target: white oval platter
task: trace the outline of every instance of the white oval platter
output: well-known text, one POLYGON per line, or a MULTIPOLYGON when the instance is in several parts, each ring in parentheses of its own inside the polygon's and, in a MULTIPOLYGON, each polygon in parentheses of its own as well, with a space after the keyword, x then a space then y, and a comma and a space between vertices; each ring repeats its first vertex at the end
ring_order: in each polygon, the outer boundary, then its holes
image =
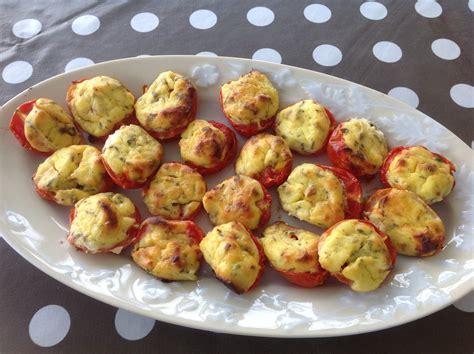
MULTIPOLYGON (((21 93, 3 106, 0 112, 0 233, 17 252, 39 269, 66 285, 105 303, 173 324, 212 331, 255 336, 284 337, 329 337, 369 332, 399 325, 425 316, 446 307, 473 289, 473 258, 474 188, 473 151, 450 131, 429 117, 405 104, 383 94, 356 84, 320 73, 283 65, 235 58, 184 56, 157 56, 131 58, 106 62, 59 75, 38 84, 21 93), (119 79, 138 97, 141 93, 142 85, 151 83, 161 71, 172 70, 190 77, 198 89, 199 105, 197 118, 226 122, 219 108, 218 93, 221 84, 237 77, 255 68, 267 74, 279 90, 281 101, 280 108, 304 98, 316 99, 329 108, 339 122, 354 117, 365 117, 374 122, 385 134, 391 146, 421 144, 450 158, 457 166, 455 190, 446 200, 433 206, 445 222, 447 233, 447 243, 443 251, 434 257, 423 259, 399 256, 394 270, 380 289, 369 293, 357 293, 332 279, 321 288, 305 289, 291 285, 268 268, 259 286, 246 295, 236 295, 215 279, 207 265, 202 270, 198 283, 164 283, 150 276, 137 267, 128 255, 88 255, 77 251, 65 241, 68 225, 68 209, 42 200, 34 192, 31 177, 42 159, 20 147, 8 130, 9 120, 16 107, 25 101, 40 97, 54 98, 65 107, 65 96, 68 85, 74 80, 99 75, 108 75, 119 79)), ((278 199, 273 188, 272 222, 280 220, 321 233, 319 229, 290 217, 280 208, 278 199)), ((176 141, 164 144, 165 161, 180 160, 176 141)), ((222 172, 207 178, 208 188, 212 187, 234 172, 232 165, 222 172)), ((303 162, 329 163, 325 157, 296 157, 294 167, 303 162)), ((141 209, 144 217, 149 216, 138 191, 127 192, 141 209)), ((366 195, 381 186, 376 178, 362 184, 366 195)), ((211 228, 206 214, 202 210, 196 221, 206 232, 211 228)), ((244 143, 240 137, 239 147, 244 143)))

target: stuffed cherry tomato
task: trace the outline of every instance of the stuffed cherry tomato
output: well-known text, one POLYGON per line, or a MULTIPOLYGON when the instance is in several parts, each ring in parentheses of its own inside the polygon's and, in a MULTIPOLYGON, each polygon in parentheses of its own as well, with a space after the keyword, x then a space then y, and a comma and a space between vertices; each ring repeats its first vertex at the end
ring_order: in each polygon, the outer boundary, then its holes
POLYGON ((356 178, 347 171, 334 167, 305 163, 296 167, 289 176, 286 182, 281 185, 278 189, 279 196, 283 209, 287 211, 290 215, 302 220, 323 228, 327 228, 340 221, 347 218, 355 218, 359 217, 362 209, 362 192, 360 184, 356 178))
POLYGON ((357 177, 374 175, 381 167, 388 152, 388 147, 386 139, 382 131, 381 131, 365 118, 353 118, 348 121, 339 124, 330 137, 327 148, 329 158, 336 167, 342 168, 347 170, 357 177))
POLYGON ((431 256, 441 251, 445 241, 445 228, 443 222, 435 212, 419 197, 413 192, 391 188, 378 190, 370 196, 365 205, 363 214, 364 218, 373 223, 376 227, 389 236, 398 253, 409 256, 417 256, 422 257, 431 256))
POLYGON ((108 137, 102 150, 101 158, 108 173, 114 182, 122 188, 127 189, 139 188, 144 186, 147 181, 157 170, 161 162, 163 151, 161 144, 150 135, 142 128, 136 125, 124 125, 108 137))
POLYGON ((256 180, 243 175, 236 175, 228 178, 205 194, 203 198, 203 202, 204 208, 208 214, 211 221, 214 225, 218 225, 233 221, 238 221, 247 227, 252 230, 264 225, 269 221, 271 213, 271 206, 272 200, 270 195, 264 186, 256 180))
POLYGON ((202 175, 187 165, 175 162, 163 164, 150 182, 144 189, 142 194, 144 202, 151 214, 161 216, 167 219, 178 220, 193 220, 201 208, 202 203, 202 199, 206 191, 206 183, 202 175))
POLYGON ((111 190, 113 184, 105 169, 100 157, 100 152, 96 147, 85 145, 73 145, 57 151, 40 164, 36 172, 33 177, 33 181, 35 185, 36 191, 42 198, 53 201, 62 205, 72 206, 81 199, 95 194, 111 190))
POLYGON ((237 142, 235 134, 232 130, 223 124, 214 121, 198 120, 193 120, 181 135, 179 143, 180 152, 181 156, 186 163, 197 170, 200 174, 210 174, 219 171, 228 165, 235 156, 237 149, 237 142))
POLYGON ((435 153, 424 147, 420 146, 400 146, 391 150, 386 159, 381 169, 380 175, 383 184, 394 188, 408 190, 414 192, 428 204, 432 204, 443 200, 453 189, 455 185, 454 173, 456 169, 455 165, 449 160, 440 154, 435 153))
POLYGON ((59 104, 52 100, 45 98, 40 98, 23 103, 23 104, 17 108, 11 119, 9 128, 20 144, 28 150, 44 155, 49 155, 55 151, 68 146, 82 143, 83 139, 80 133, 75 126, 73 120, 59 104))
POLYGON ((292 227, 283 222, 278 222, 269 226, 264 230, 263 235, 260 239, 265 255, 271 266, 289 281, 299 286, 309 288, 318 286, 323 284, 329 276, 328 272, 321 268, 318 258, 318 243, 320 236, 311 232, 305 230, 292 227))
POLYGON ((204 236, 203 232, 193 221, 172 221, 156 217, 152 217, 145 220, 141 225, 138 234, 138 240, 135 244, 131 254, 134 262, 147 272, 160 279, 167 282, 172 281, 197 281, 202 259, 202 254, 199 247, 199 244, 204 236))
POLYGON ((191 81, 179 74, 171 71, 167 71, 160 74, 151 85, 147 87, 143 95, 139 98, 135 104, 136 116, 141 125, 153 136, 158 139, 171 139, 179 136, 185 130, 188 125, 195 117, 197 106, 197 92, 191 81))
POLYGON ((66 99, 70 111, 75 121, 81 129, 87 133, 94 139, 104 142, 107 136, 122 125, 127 124, 134 120, 134 106, 135 98, 131 92, 119 81, 113 78, 106 76, 98 76, 92 78, 75 81, 69 86, 66 99))
POLYGON ((304 155, 312 155, 319 154, 325 147, 332 132, 336 126, 336 122, 331 112, 326 108, 314 100, 302 100, 284 109, 277 114, 275 122, 275 130, 276 134, 284 139, 292 150, 304 155))
POLYGON ((257 180, 268 188, 272 186, 279 185, 285 181, 291 171, 293 158, 290 150, 287 144, 282 138, 266 133, 261 133, 250 138, 244 145, 241 150, 235 165, 235 170, 238 175, 246 175, 257 180))
POLYGON ((249 229, 242 224, 234 221, 217 226, 204 237, 200 244, 200 248, 206 261, 211 267, 216 277, 227 286, 239 294, 245 293, 256 287, 263 273, 265 258, 263 250, 259 242, 249 229))
POLYGON ((93 254, 110 252, 118 254, 129 245, 134 242, 137 236, 140 223, 140 213, 131 200, 122 194, 112 193, 101 193, 83 199, 78 202, 70 212, 70 230, 67 238, 70 243, 79 250, 93 254))
POLYGON ((364 220, 351 219, 342 221, 334 225, 323 233, 319 241, 318 249, 319 255, 319 261, 322 267, 343 283, 348 285, 354 290, 360 292, 367 292, 377 289, 382 283, 394 267, 396 259, 396 251, 391 242, 389 237, 376 228, 373 224, 364 220))
POLYGON ((221 108, 225 116, 236 130, 239 133, 244 136, 251 136, 272 126, 279 106, 279 97, 277 91, 269 79, 259 71, 254 70, 242 76, 237 80, 228 82, 221 87, 220 92, 220 98, 221 108))

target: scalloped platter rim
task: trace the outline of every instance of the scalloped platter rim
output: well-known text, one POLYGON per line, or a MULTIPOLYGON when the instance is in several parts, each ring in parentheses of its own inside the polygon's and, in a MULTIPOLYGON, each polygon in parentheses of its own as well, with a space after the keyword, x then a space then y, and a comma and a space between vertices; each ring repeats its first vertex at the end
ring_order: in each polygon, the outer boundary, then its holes
MULTIPOLYGON (((403 324, 436 312, 457 300, 473 289, 473 270, 474 186, 473 151, 449 130, 419 111, 386 95, 363 86, 317 72, 284 65, 237 58, 185 56, 146 56, 109 61, 55 76, 24 91, 5 104, 0 110, 0 196, 0 232, 9 245, 40 270, 66 285, 98 300, 142 315, 178 325, 217 332, 266 337, 329 337, 371 332, 403 324), (218 104, 218 89, 222 83, 236 78, 252 69, 257 69, 267 74, 279 90, 282 107, 304 98, 316 99, 329 108, 340 122, 350 117, 365 117, 374 122, 385 134, 391 146, 421 144, 450 158, 457 166, 455 191, 444 201, 433 206, 446 224, 447 244, 441 253, 428 259, 398 257, 396 268, 380 288, 370 293, 357 293, 332 280, 320 288, 306 289, 296 287, 286 282, 271 270, 267 270, 259 286, 246 295, 236 295, 214 279, 209 268, 204 266, 198 283, 163 283, 140 270, 127 255, 89 255, 78 252, 65 242, 68 209, 44 201, 37 197, 31 185, 31 177, 42 158, 28 153, 18 145, 8 130, 9 119, 17 106, 30 99, 44 97, 55 99, 65 107, 65 92, 70 82, 85 77, 108 75, 119 79, 138 97, 143 85, 151 83, 161 71, 172 70, 189 77, 198 89, 199 104, 197 118, 225 121, 218 104), (11 180, 26 188, 9 188, 11 180)), ((304 227, 319 233, 323 231, 288 216, 281 210, 273 188, 272 222, 280 219, 298 227, 304 227)), ((164 143, 165 161, 180 160, 177 142, 164 143)), ((234 172, 232 166, 206 179, 210 188, 234 172)), ((294 166, 306 161, 328 163, 327 157, 296 157, 294 166)), ((365 195, 381 186, 376 178, 363 183, 365 195)), ((196 221, 206 232, 212 227, 202 210, 196 221)), ((144 206, 137 191, 127 192, 143 212, 144 206)), ((240 137, 239 146, 244 142, 240 137)))

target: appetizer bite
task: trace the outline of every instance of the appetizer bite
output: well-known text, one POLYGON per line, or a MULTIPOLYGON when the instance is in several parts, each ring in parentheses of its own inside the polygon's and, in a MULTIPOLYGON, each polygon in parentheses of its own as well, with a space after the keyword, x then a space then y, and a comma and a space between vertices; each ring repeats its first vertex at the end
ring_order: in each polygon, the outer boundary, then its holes
POLYGON ((90 79, 84 79, 75 81, 69 86, 66 99, 70 111, 75 121, 81 129, 93 137, 99 140, 105 140, 107 136, 123 124, 128 123, 134 119, 134 106, 135 98, 131 92, 117 80, 113 78, 105 76, 98 76, 90 79))
POLYGON ((329 276, 328 272, 321 268, 318 259, 318 243, 320 236, 311 232, 301 229, 294 228, 283 222, 278 222, 267 227, 263 233, 263 237, 260 239, 265 255, 271 266, 289 281, 299 286, 309 288, 318 286, 323 284, 329 276))
POLYGON ((336 223, 346 218, 358 218, 362 209, 361 199, 362 193, 360 184, 354 176, 345 170, 333 167, 304 163, 293 170, 285 183, 278 187, 278 191, 282 207, 290 215, 302 220, 323 228, 327 228, 336 223))
POLYGON ((199 247, 199 244, 204 236, 203 232, 193 221, 171 221, 163 219, 159 217, 152 217, 145 220, 141 225, 138 234, 138 240, 135 244, 131 254, 134 262, 147 272, 156 277, 166 282, 173 281, 196 281, 198 278, 198 273, 202 260, 202 254, 199 247))
POLYGON ((392 245, 389 237, 384 234, 368 221, 352 219, 341 221, 323 233, 319 241, 318 249, 319 255, 319 261, 322 267, 343 283, 349 285, 351 289, 360 292, 367 292, 377 289, 383 282, 395 265, 396 257, 396 251, 392 245))
POLYGON ((453 173, 457 170, 453 163, 443 156, 433 152, 422 146, 413 146, 409 147, 401 146, 392 149, 385 160, 380 173, 382 182, 385 186, 414 192, 428 204, 432 204, 441 201, 450 194, 455 184, 453 173))
POLYGON ((57 151, 40 164, 36 172, 33 177, 33 181, 35 185, 36 191, 42 198, 53 201, 60 205, 72 206, 81 199, 102 192, 109 191, 112 187, 112 183, 104 167, 100 157, 100 152, 96 147, 85 145, 73 145, 57 151))
POLYGON ((312 155, 317 154, 323 150, 327 143, 330 135, 336 126, 336 122, 331 112, 319 103, 313 100, 302 100, 284 109, 277 114, 275 122, 275 130, 276 134, 284 139, 292 150, 304 155, 312 155))
POLYGON ((196 216, 200 209, 202 199, 206 191, 206 184, 202 176, 196 171, 190 167, 180 163, 172 162, 163 164, 151 181, 144 189, 142 194, 144 202, 151 214, 161 216, 167 219, 180 220, 192 220, 196 216))
POLYGON ((171 139, 180 135, 194 118, 197 110, 197 92, 191 81, 179 74, 171 71, 167 71, 160 74, 152 84, 136 102, 135 105, 136 116, 141 125, 153 136, 158 139, 171 139))
POLYGON ((285 181, 291 171, 293 158, 290 150, 287 144, 282 138, 266 133, 261 133, 250 138, 244 145, 241 150, 235 165, 235 170, 237 174, 251 177, 257 180, 268 188, 272 186, 279 185, 285 181))
POLYGON ((52 100, 45 98, 40 98, 23 103, 17 108, 11 119, 9 127, 11 131, 20 144, 28 150, 36 152, 44 155, 48 155, 62 148, 83 143, 83 138, 75 126, 73 120, 59 104, 52 100))
POLYGON ((217 278, 227 286, 237 293, 241 294, 249 291, 257 285, 263 273, 265 257, 263 251, 259 242, 249 229, 242 224, 234 221, 217 226, 204 237, 200 244, 200 248, 205 260, 211 267, 217 278))
POLYGON ((381 167, 388 152, 388 145, 384 134, 368 120, 363 118, 353 118, 348 121, 339 124, 331 135, 329 139, 327 150, 329 158, 334 166, 348 170, 357 177, 374 175, 381 167))
POLYGON ((252 230, 257 228, 267 223, 270 218, 271 210, 271 196, 263 185, 256 180, 246 176, 237 175, 228 178, 205 194, 203 198, 203 204, 204 208, 208 214, 211 222, 215 225, 219 225, 233 221, 237 221, 252 230))
POLYGON ((124 125, 108 137, 103 148, 101 157, 107 172, 115 183, 122 188, 127 189, 138 188, 143 187, 146 182, 157 170, 161 162, 163 151, 161 144, 140 127, 136 125, 124 125))
POLYGON ((193 120, 181 135, 179 143, 180 152, 181 156, 186 163, 202 174, 210 174, 219 171, 229 164, 236 154, 237 146, 237 142, 235 134, 232 130, 223 124, 214 121, 198 120, 193 120))
POLYGON ((221 87, 220 92, 220 96, 221 108, 225 116, 236 130, 240 134, 248 137, 268 128, 272 125, 279 106, 279 99, 278 92, 267 77, 259 71, 254 70, 244 75, 237 80, 228 82, 221 87))
POLYGON ((431 256, 437 253, 442 249, 445 239, 445 230, 443 222, 433 210, 419 197, 413 192, 391 188, 376 191, 367 201, 363 214, 364 218, 368 220, 389 237, 398 253, 409 256, 418 256, 422 257, 431 256))
POLYGON ((71 244, 79 250, 90 254, 110 252, 118 254, 129 245, 135 241, 140 223, 140 213, 131 200, 122 194, 114 193, 101 193, 83 199, 76 203, 70 214, 70 230, 67 239, 71 244))

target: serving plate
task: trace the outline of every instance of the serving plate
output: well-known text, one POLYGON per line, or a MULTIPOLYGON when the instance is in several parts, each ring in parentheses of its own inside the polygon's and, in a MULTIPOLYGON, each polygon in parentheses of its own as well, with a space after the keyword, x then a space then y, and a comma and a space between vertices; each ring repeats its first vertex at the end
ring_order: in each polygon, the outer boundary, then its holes
MULTIPOLYGON (((156 56, 131 58, 106 62, 59 75, 35 85, 6 103, 0 110, 0 232, 11 247, 36 267, 64 284, 105 303, 173 324, 219 332, 257 336, 282 337, 323 337, 347 335, 379 330, 412 321, 444 308, 473 289, 474 170, 472 150, 451 132, 429 117, 405 104, 374 90, 331 76, 289 66, 236 58, 183 56, 156 56), (381 288, 369 293, 357 293, 333 280, 318 289, 303 289, 292 285, 267 268, 259 286, 247 294, 237 295, 215 280, 209 268, 204 265, 198 283, 164 283, 150 276, 136 266, 128 255, 88 255, 77 251, 66 242, 68 208, 58 206, 40 199, 34 191, 31 178, 42 158, 29 153, 18 144, 8 130, 9 120, 16 107, 25 101, 40 97, 52 98, 65 106, 65 92, 72 80, 99 75, 108 75, 119 79, 138 97, 143 85, 151 83, 161 71, 172 70, 190 77, 197 87, 199 104, 197 118, 225 121, 218 104, 218 91, 221 84, 251 70, 256 68, 267 74, 279 90, 282 107, 304 98, 316 99, 329 108, 339 122, 354 117, 365 117, 373 121, 385 134, 391 146, 421 144, 448 157, 457 165, 456 188, 444 202, 435 204, 434 208, 445 222, 448 242, 442 252, 434 257, 423 259, 399 256, 395 268, 381 288)), ((273 187, 272 222, 279 220, 320 233, 322 230, 288 216, 281 208, 273 187)), ((180 160, 179 151, 176 141, 164 144, 164 161, 180 160)), ((212 187, 234 172, 231 165, 224 171, 206 178, 208 187, 212 187)), ((126 192, 140 208, 144 216, 149 216, 138 191, 126 192)), ((304 158, 296 156, 294 166, 304 162, 329 163, 325 156, 304 158)), ((362 182, 365 195, 380 187, 378 178, 362 182)), ((201 211, 196 221, 205 231, 212 229, 205 212, 201 211)), ((240 137, 239 148, 245 141, 240 137)))

